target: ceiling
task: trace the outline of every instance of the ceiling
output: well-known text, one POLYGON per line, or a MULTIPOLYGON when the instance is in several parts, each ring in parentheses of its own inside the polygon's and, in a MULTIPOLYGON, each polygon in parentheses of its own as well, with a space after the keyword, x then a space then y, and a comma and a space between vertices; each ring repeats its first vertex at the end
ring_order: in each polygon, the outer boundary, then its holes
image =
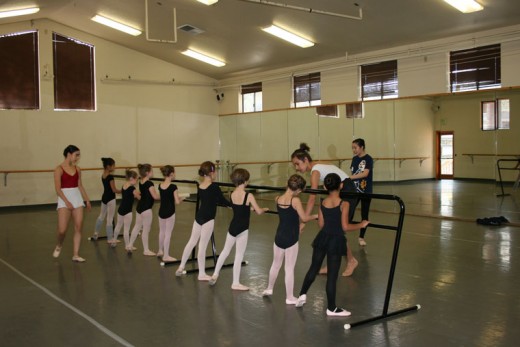
POLYGON ((478 0, 486 9, 472 14, 462 14, 441 0, 358 0, 358 8, 355 4, 356 0, 270 0, 277 3, 354 16, 358 16, 359 7, 364 11, 362 20, 351 19, 247 2, 242 0, 221 0, 210 7, 193 0, 148 0, 170 12, 175 6, 177 26, 188 24, 204 30, 202 34, 195 35, 177 30, 177 43, 163 43, 147 41, 145 33, 134 37, 103 26, 90 20, 95 14, 101 14, 137 28, 145 30, 145 0, 0 0, 0 10, 28 7, 36 5, 42 8, 38 14, 13 18, 0 19, 0 24, 43 18, 47 18, 60 23, 214 78, 221 79, 324 60, 344 57, 346 53, 354 54, 491 29, 520 24, 520 3, 516 0, 478 0), (259 30, 272 24, 276 24, 299 33, 315 42, 315 46, 303 49, 289 44, 259 30), (227 65, 219 68, 192 59, 180 53, 188 47, 225 61, 227 65))

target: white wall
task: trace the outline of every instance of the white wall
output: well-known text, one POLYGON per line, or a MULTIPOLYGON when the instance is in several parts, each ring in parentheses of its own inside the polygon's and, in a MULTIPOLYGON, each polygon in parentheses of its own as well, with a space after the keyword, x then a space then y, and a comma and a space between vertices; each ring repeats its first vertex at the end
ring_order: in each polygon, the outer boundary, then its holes
MULTIPOLYGON (((218 105, 213 87, 196 87, 121 83, 117 85, 100 81, 107 75, 112 78, 123 78, 130 75, 134 80, 170 81, 172 77, 176 80, 212 84, 214 80, 179 67, 56 23, 48 20, 34 21, 34 27, 28 22, 0 26, 0 33, 8 33, 35 28, 39 30, 40 66, 48 65, 52 73, 52 31, 95 45, 97 100, 97 112, 54 112, 53 85, 52 78, 41 80, 41 110, 1 110, 0 149, 2 156, 0 170, 29 170, 52 169, 62 161, 62 150, 69 144, 76 144, 81 150, 82 156, 80 164, 81 168, 97 168, 101 166, 101 156, 112 156, 118 166, 130 166, 145 162, 155 165, 174 164, 198 164, 205 160, 216 160, 219 156, 219 130, 218 105)), ((52 173, 15 173, 7 175, 7 186, 0 185, 0 206, 50 203, 56 201, 52 173)), ((84 184, 92 200, 99 200, 101 195, 100 171, 85 171, 83 175, 84 184)), ((177 178, 192 179, 197 177, 197 167, 177 168, 177 178)), ((160 171, 155 169, 156 177, 160 176, 160 171)))

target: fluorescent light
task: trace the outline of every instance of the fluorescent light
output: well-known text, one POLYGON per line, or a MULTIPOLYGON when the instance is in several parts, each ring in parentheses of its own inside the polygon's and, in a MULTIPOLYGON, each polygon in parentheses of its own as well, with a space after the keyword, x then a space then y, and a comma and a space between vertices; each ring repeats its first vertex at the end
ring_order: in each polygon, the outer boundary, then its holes
POLYGON ((0 18, 4 18, 32 14, 39 12, 40 8, 36 7, 32 7, 34 8, 28 8, 15 10, 3 11, 0 12, 0 18))
POLYGON ((483 10, 483 6, 478 3, 474 0, 443 0, 463 13, 469 13, 478 11, 483 10))
POLYGON ((215 66, 217 67, 221 67, 226 65, 225 63, 221 61, 214 58, 212 58, 201 53, 189 49, 187 50, 182 52, 182 55, 183 54, 201 61, 215 66))
POLYGON ((199 2, 209 6, 214 4, 218 2, 218 0, 196 0, 199 2))
POLYGON ((112 28, 126 33, 135 36, 141 35, 139 34, 143 33, 139 30, 123 24, 99 15, 94 16, 90 19, 98 23, 108 26, 112 28))
POLYGON ((262 30, 272 35, 273 35, 300 47, 305 48, 314 46, 314 43, 299 36, 274 25, 267 28, 263 28, 262 30))

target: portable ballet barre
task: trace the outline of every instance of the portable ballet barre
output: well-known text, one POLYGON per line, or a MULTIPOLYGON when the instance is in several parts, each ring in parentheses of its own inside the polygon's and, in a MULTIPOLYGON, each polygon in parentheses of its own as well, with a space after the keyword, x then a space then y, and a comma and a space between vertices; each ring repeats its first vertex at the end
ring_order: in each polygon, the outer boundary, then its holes
MULTIPOLYGON (((341 196, 343 199, 364 197, 373 199, 397 201, 399 208, 399 216, 397 226, 370 223, 369 227, 396 231, 393 250, 383 307, 382 314, 360 321, 344 325, 344 329, 348 330, 355 327, 396 316, 408 312, 420 310, 421 305, 416 305, 388 313, 389 308, 399 249, 405 213, 405 206, 400 197, 394 195, 378 194, 365 194, 341 192, 341 196)), ((206 259, 213 259, 215 265, 205 269, 214 269, 218 257, 215 242, 214 234, 213 232, 211 237, 212 247, 212 256, 206 256, 206 259)), ((286 187, 275 187, 252 185, 248 185, 248 189, 256 190, 285 191, 286 187)), ((320 189, 305 189, 302 193, 315 194, 327 194, 327 191, 320 189)), ((183 180, 171 180, 176 183, 191 184, 199 185, 199 181, 183 180)), ((198 193, 196 200, 187 199, 186 202, 191 202, 196 203, 195 214, 200 204, 198 193)), ((235 187, 233 183, 213 182, 222 187, 235 187)), ((174 262, 162 262, 161 265, 164 266, 179 263, 179 260, 174 262)), ((193 250, 189 261, 196 261, 195 250, 193 250)), ((195 272, 199 269, 191 269, 186 271, 189 273, 195 272)), ((279 214, 275 211, 268 211, 265 213, 275 214, 279 214)), ((151 180, 162 181, 162 179, 156 178, 151 178, 151 180)), ((114 175, 114 177, 121 178, 125 177, 121 175, 114 175)), ((235 265, 231 263, 224 265, 226 267, 235 265)), ((245 265, 249 262, 245 261, 241 265, 245 265)))
POLYGON ((501 189, 502 194, 497 194, 497 197, 502 196, 508 196, 511 194, 505 194, 503 184, 502 175, 501 171, 504 170, 510 170, 519 171, 519 174, 514 185, 514 188, 518 187, 518 186, 520 179, 520 157, 519 155, 518 159, 498 159, 497 162, 497 168, 499 177, 499 181, 501 189), (513 168, 509 167, 501 167, 500 164, 502 162, 518 162, 517 166, 513 168))

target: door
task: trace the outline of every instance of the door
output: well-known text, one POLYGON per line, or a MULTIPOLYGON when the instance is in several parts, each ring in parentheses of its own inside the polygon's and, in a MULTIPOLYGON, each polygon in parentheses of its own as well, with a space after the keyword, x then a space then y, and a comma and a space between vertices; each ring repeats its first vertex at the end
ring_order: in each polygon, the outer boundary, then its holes
POLYGON ((450 132, 443 131, 441 132, 437 132, 437 171, 436 175, 438 179, 453 179, 454 173, 454 133, 450 131, 450 132))

